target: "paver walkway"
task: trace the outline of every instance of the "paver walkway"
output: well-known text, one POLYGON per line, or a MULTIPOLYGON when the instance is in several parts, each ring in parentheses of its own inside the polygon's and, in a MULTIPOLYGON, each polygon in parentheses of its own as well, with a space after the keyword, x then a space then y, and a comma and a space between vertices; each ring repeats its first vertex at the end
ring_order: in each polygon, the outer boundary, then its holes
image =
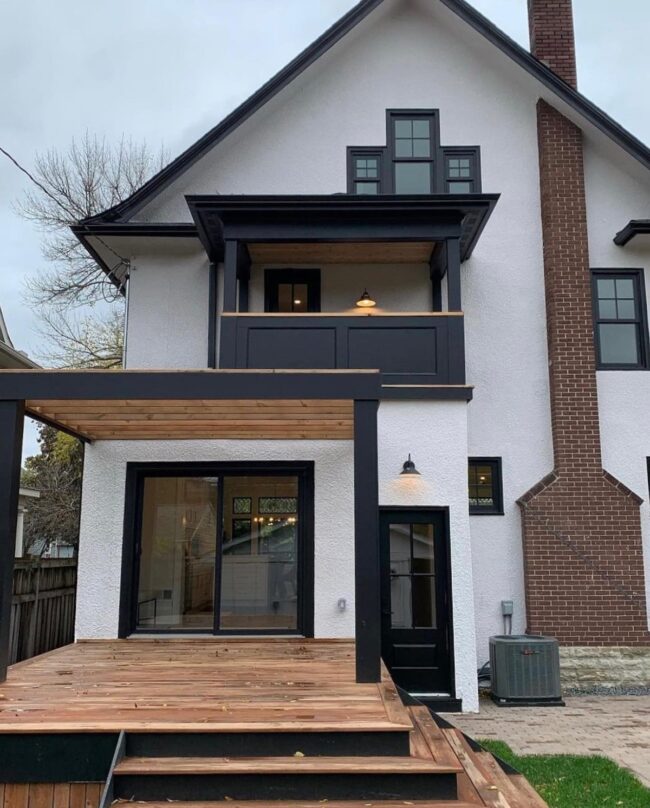
POLYGON ((565 698, 566 707, 524 707, 508 708, 498 707, 491 700, 481 699, 480 714, 442 714, 446 719, 473 738, 497 739, 506 742, 516 754, 577 754, 606 756, 633 772, 646 786, 650 787, 650 696, 626 696, 608 697, 583 696, 565 698))

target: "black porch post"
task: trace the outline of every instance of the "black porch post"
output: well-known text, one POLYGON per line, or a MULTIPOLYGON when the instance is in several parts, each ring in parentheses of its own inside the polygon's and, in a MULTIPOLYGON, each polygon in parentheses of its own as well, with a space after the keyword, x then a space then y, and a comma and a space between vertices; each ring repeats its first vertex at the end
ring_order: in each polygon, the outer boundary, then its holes
POLYGON ((448 306, 449 311, 462 311, 461 288, 461 276, 460 269, 461 265, 460 248, 460 238, 449 238, 446 242, 447 272, 448 306))
POLYGON ((223 312, 237 312, 237 285, 239 248, 237 240, 226 240, 224 251, 224 277, 223 312))
POLYGON ((19 400, 0 401, 0 681, 5 681, 9 662, 10 620, 13 589, 13 576, 17 517, 19 496, 24 412, 24 401, 19 400))
POLYGON ((380 682, 381 641, 378 487, 377 417, 378 400, 354 400, 354 483, 355 511, 355 592, 356 614, 356 682, 380 682))

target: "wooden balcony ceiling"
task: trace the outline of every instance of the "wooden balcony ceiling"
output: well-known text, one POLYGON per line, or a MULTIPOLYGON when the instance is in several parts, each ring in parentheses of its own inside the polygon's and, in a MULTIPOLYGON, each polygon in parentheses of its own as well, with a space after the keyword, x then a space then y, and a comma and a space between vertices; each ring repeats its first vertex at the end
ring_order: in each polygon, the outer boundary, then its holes
POLYGON ((249 243, 248 250, 253 263, 294 263, 299 262, 325 264, 404 264, 429 263, 435 242, 403 241, 405 242, 347 242, 339 243, 317 242, 295 243, 249 243))
POLYGON ((95 400, 38 400, 26 400, 26 413, 50 421, 91 440, 200 439, 298 439, 353 440, 353 401, 338 399, 279 399, 207 400, 195 399, 135 400, 117 399, 95 400))

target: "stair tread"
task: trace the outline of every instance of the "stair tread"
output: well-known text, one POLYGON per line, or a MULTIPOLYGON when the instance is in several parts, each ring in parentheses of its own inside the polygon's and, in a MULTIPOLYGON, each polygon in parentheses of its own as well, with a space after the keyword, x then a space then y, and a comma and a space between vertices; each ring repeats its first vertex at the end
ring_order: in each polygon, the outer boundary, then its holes
POLYGON ((455 773, 463 770, 460 764, 438 763, 431 758, 405 757, 337 757, 301 756, 279 757, 126 757, 114 768, 117 775, 137 774, 141 775, 176 774, 274 774, 289 773, 362 774, 371 773, 384 774, 411 773, 416 774, 455 773))

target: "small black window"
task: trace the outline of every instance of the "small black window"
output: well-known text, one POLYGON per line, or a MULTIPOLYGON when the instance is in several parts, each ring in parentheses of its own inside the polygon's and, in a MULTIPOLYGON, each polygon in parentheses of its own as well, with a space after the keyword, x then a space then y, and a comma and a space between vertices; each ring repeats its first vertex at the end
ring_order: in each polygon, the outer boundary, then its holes
POLYGON ((648 333, 642 270, 623 270, 619 271, 593 270, 592 277, 593 303, 598 367, 602 369, 643 369, 647 367, 648 345, 648 333))
POLYGON ((378 195, 381 191, 380 185, 381 179, 381 154, 360 153, 352 155, 352 181, 353 189, 355 194, 365 194, 378 195))
POLYGON ((470 458, 468 465, 468 476, 469 508, 470 514, 503 514, 501 458, 470 458))
POLYGON ((478 191, 478 149, 464 152, 457 149, 446 149, 444 156, 444 178, 446 191, 451 194, 466 194, 478 191))
POLYGON ((299 313, 304 312, 320 312, 320 269, 267 269, 265 273, 265 312, 299 313))

